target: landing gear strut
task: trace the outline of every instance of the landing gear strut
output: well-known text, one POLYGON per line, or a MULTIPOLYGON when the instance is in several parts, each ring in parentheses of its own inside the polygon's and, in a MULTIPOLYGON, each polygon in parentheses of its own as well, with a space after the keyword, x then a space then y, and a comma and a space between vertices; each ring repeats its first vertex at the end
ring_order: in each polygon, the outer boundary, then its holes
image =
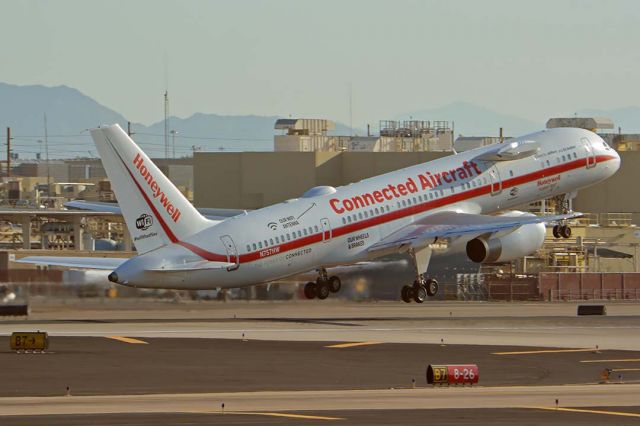
POLYGON ((401 291, 401 299, 406 303, 413 301, 417 303, 423 303, 427 297, 432 297, 436 295, 438 291, 438 283, 435 279, 431 278, 426 279, 424 275, 426 271, 431 255, 431 249, 427 247, 417 250, 409 250, 416 272, 416 278, 412 285, 404 285, 401 291))
POLYGON ((309 282, 305 285, 304 290, 305 298, 310 299, 317 298, 324 301, 331 293, 337 293, 341 288, 341 280, 336 276, 328 277, 326 269, 323 268, 318 270, 319 276, 315 282, 309 282))

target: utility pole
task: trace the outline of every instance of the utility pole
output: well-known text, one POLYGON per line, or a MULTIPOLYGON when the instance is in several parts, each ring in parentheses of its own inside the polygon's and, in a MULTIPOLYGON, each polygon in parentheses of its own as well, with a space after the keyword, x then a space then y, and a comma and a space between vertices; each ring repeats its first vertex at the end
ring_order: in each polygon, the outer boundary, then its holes
POLYGON ((47 173, 47 203, 50 203, 50 164, 49 160, 48 141, 47 118, 45 112, 44 117, 44 133, 45 153, 47 173))
POLYGON ((175 158, 176 158, 175 141, 176 134, 179 133, 175 130, 171 130, 170 132, 172 136, 172 157, 175 158))
POLYGON ((7 141, 7 177, 11 177, 11 128, 7 126, 7 137, 6 135, 7 141))
POLYGON ((164 134, 165 154, 165 158, 169 158, 169 154, 168 131, 168 116, 169 104, 168 91, 165 91, 164 98, 164 134))

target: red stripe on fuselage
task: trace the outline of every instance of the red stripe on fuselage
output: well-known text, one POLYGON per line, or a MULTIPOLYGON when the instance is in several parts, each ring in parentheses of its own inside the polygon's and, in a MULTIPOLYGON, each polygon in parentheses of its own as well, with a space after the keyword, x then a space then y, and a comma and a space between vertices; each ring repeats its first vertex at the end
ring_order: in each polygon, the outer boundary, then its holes
MULTIPOLYGON (((419 204, 333 229, 332 238, 352 233, 360 230, 379 225, 453 203, 470 199, 491 193, 491 184, 476 188, 419 204)), ((181 245, 204 259, 210 261, 228 261, 227 255, 213 253, 187 242, 179 240, 164 221, 123 160, 118 156, 142 195, 160 223, 163 229, 172 242, 181 245)), ((587 163, 587 159, 580 159, 502 181, 502 190, 515 186, 532 182, 540 178, 560 174, 570 170, 585 167, 587 163)), ((299 239, 245 254, 239 255, 239 263, 245 263, 262 259, 273 255, 261 256, 261 252, 268 249, 279 248, 278 252, 272 255, 282 254, 289 251, 323 241, 322 232, 299 239)), ((596 157, 596 163, 613 160, 612 156, 601 155, 596 157)))
MULTIPOLYGON (((467 200, 491 193, 491 184, 471 189, 459 193, 428 201, 384 214, 375 217, 332 229, 332 238, 341 236, 379 225, 457 202, 467 200)), ((571 170, 586 167, 586 159, 580 159, 569 162, 508 179, 502 181, 502 191, 517 185, 530 183, 544 177, 554 176, 571 170)), ((293 249, 297 249, 316 242, 322 241, 322 232, 314 235, 283 244, 273 246, 268 248, 280 248, 279 252, 274 254, 282 254, 293 249)), ((245 263, 258 260, 269 256, 260 256, 261 249, 257 251, 240 255, 240 262, 245 263)), ((602 155, 596 157, 596 164, 615 159, 613 156, 602 155)), ((443 191, 449 188, 442 188, 443 191)))

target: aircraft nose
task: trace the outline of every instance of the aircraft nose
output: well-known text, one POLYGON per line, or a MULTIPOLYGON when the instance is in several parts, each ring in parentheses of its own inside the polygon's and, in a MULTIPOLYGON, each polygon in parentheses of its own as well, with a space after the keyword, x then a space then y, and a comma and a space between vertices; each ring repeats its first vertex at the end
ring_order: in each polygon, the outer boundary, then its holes
POLYGON ((613 163, 614 172, 618 170, 620 168, 621 164, 621 160, 620 156, 618 152, 614 150, 614 152, 613 150, 615 158, 613 161, 614 165, 613 163))

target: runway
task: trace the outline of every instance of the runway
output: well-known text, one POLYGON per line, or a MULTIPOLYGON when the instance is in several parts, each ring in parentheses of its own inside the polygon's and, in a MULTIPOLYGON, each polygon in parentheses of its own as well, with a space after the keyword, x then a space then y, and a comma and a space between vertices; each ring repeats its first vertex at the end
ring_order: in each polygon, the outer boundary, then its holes
POLYGON ((463 424, 462 420, 491 423, 523 421, 554 423, 637 422, 640 415, 640 319, 638 304, 611 304, 605 317, 576 317, 574 304, 477 304, 443 303, 407 308, 403 304, 313 303, 133 304, 38 306, 29 318, 0 320, 0 363, 3 367, 3 385, 0 389, 0 424, 147 424, 172 423, 215 424, 280 424, 337 421, 353 424, 420 424, 437 414, 444 424, 463 424), (432 387, 425 382, 427 364, 454 364, 476 363, 480 371, 479 387, 432 387), (13 331, 46 330, 52 338, 46 354, 16 354, 8 350, 8 335, 13 331), (609 382, 601 385, 603 369, 612 369, 609 382))
MULTIPOLYGON (((236 339, 244 334, 249 339, 294 341, 379 341, 391 343, 432 343, 469 344, 556 347, 596 347, 625 350, 640 350, 640 308, 637 304, 615 303, 608 304, 609 315, 602 317, 576 317, 577 304, 479 303, 435 303, 420 305, 406 305, 398 302, 368 303, 325 303, 317 301, 291 303, 235 303, 132 305, 119 310, 110 305, 77 309, 73 306, 63 306, 58 309, 47 308, 35 313, 29 321, 20 323, 35 329, 47 330, 52 336, 100 336, 119 335, 135 337, 186 337, 236 339)), ((15 330, 16 321, 0 322, 0 335, 7 335, 15 330)))

